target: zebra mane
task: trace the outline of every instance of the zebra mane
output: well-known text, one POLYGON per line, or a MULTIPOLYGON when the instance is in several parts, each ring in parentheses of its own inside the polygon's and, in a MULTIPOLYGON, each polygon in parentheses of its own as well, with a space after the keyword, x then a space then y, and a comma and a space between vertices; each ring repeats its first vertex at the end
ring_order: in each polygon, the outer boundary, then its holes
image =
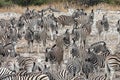
POLYGON ((57 44, 54 44, 51 49, 52 49, 57 46, 55 45, 57 44))
POLYGON ((99 42, 94 43, 89 47, 95 47, 102 44, 106 45, 107 44, 103 41, 99 41, 99 42))
POLYGON ((12 42, 9 43, 4 45, 3 47, 5 47, 13 43, 10 43, 12 42))

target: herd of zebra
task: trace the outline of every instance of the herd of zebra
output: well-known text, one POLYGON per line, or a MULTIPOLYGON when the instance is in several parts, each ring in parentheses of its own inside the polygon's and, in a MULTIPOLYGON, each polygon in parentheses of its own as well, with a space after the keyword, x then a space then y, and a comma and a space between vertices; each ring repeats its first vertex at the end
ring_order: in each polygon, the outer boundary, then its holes
MULTIPOLYGON (((40 11, 38 11, 34 9, 32 10, 28 8, 26 10, 18 19, 14 17, 9 19, 1 19, 0 22, 0 42, 1 40, 0 47, 0 80, 115 80, 115 78, 120 78, 119 76, 120 68, 120 54, 119 49, 120 47, 118 45, 118 50, 113 54, 111 54, 111 52, 106 42, 106 35, 110 27, 109 21, 106 13, 103 15, 101 20, 95 21, 94 19, 98 17, 94 17, 94 9, 93 11, 92 9, 90 13, 86 13, 84 9, 77 9, 70 15, 61 15, 57 17, 56 12, 58 15, 61 11, 48 7, 50 8, 43 9, 40 11), (23 40, 23 39, 27 41, 28 46, 27 47, 27 51, 29 54, 27 57, 23 56, 19 53, 17 51, 18 41, 23 40), (91 33, 93 29, 93 27, 92 27, 94 23, 96 28, 98 32, 98 38, 97 42, 94 42, 91 44, 88 43, 89 37, 92 36, 91 33), (35 55, 33 52, 34 44, 36 43, 37 45, 37 53, 40 54, 44 54, 44 60, 39 59, 33 56, 30 56, 30 54, 35 55), (102 32, 106 32, 104 34, 104 40, 100 40, 102 32), (50 41, 52 42, 51 45, 47 45, 50 41), (40 51, 42 48, 42 52, 40 51)), ((116 21, 117 32, 120 33, 120 18, 117 23, 116 21)))

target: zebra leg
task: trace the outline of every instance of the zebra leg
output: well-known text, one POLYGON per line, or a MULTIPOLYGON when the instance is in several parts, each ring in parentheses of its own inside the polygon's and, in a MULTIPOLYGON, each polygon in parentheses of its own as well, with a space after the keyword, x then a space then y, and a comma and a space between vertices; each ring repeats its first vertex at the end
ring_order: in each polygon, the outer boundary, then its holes
POLYGON ((100 41, 100 33, 98 36, 98 41, 100 41))
POLYGON ((118 33, 118 45, 120 41, 120 35, 118 33))
POLYGON ((39 44, 38 42, 38 47, 37 51, 39 54, 39 44))
POLYGON ((46 40, 43 40, 43 50, 45 50, 46 44, 46 40))
POLYGON ((32 43, 30 41, 29 46, 29 53, 33 52, 32 51, 32 43))
POLYGON ((107 31, 105 31, 104 38, 104 40, 108 41, 106 40, 108 40, 107 37, 107 31))
POLYGON ((28 40, 27 52, 31 52, 29 50, 30 46, 30 42, 28 40))
POLYGON ((69 46, 68 50, 69 50, 68 54, 68 58, 72 57, 71 56, 70 51, 71 50, 69 46))
POLYGON ((106 62, 105 63, 105 72, 107 75, 107 79, 105 80, 109 80, 111 75, 109 74, 111 74, 111 70, 106 62))
POLYGON ((50 35, 52 41, 53 39, 53 32, 50 28, 50 35))
POLYGON ((33 41, 32 39, 31 46, 31 52, 33 52, 33 41))
POLYGON ((114 80, 115 76, 115 71, 113 70, 111 70, 110 76, 110 80, 114 80))
POLYGON ((83 40, 83 45, 85 50, 86 44, 86 40, 83 40))

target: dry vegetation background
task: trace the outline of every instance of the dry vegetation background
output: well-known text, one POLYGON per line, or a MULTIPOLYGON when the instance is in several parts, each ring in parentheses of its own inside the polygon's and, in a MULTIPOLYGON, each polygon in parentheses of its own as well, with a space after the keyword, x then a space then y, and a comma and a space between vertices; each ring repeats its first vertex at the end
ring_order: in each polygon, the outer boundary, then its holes
MULTIPOLYGON (((120 11, 120 5, 114 5, 103 3, 102 3, 92 6, 87 7, 79 5, 73 4, 68 7, 71 8, 75 8, 73 9, 81 8, 86 9, 84 10, 88 11, 92 9, 96 10, 99 9, 110 10, 114 11, 112 10, 119 11, 120 11)), ((39 6, 36 6, 32 5, 28 7, 31 9, 40 10, 44 8, 46 8, 51 5, 53 7, 61 11, 67 12, 66 11, 68 10, 65 8, 63 8, 67 5, 61 2, 55 3, 57 2, 55 2, 51 4, 43 4, 39 6)), ((0 7, 0 12, 11 12, 20 13, 20 14, 24 12, 26 8, 26 6, 22 6, 14 5, 15 6, 5 7, 0 7)))

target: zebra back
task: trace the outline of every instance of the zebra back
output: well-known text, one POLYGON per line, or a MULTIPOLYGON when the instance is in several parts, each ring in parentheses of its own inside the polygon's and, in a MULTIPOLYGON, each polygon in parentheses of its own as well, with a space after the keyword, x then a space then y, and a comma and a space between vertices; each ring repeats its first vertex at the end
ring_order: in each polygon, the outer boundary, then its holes
POLYGON ((0 67, 0 78, 5 76, 6 75, 15 74, 15 72, 9 70, 9 69, 2 67, 0 67))

